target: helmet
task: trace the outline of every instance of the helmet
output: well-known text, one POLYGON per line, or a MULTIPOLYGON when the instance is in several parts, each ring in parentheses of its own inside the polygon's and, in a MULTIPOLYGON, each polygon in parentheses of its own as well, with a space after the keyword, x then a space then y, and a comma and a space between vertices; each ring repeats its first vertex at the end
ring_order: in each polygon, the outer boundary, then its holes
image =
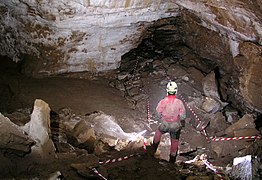
POLYGON ((175 82, 171 81, 169 82, 168 82, 166 90, 168 94, 176 94, 177 92, 177 84, 175 82))

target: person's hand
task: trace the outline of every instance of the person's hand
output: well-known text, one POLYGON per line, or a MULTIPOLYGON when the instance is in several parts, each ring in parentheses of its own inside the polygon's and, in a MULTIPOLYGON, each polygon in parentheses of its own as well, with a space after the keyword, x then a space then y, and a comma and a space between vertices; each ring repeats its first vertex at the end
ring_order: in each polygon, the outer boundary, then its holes
POLYGON ((162 114, 158 114, 158 118, 161 119, 162 119, 162 114))
POLYGON ((181 126, 184 127, 185 127, 185 120, 181 120, 180 123, 181 121, 181 126))

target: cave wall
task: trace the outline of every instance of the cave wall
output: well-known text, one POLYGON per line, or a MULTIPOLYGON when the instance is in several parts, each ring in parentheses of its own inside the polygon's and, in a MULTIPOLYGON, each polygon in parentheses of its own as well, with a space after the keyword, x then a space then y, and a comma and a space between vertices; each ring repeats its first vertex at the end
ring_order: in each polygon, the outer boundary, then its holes
POLYGON ((243 0, 203 0, 199 1, 191 0, 145 0, 141 1, 131 0, 120 1, 114 0, 89 0, 85 1, 49 0, 0 0, 0 56, 7 56, 16 62, 23 61, 24 73, 33 76, 53 75, 68 72, 79 72, 83 71, 96 72, 103 72, 117 69, 120 65, 122 56, 139 45, 142 40, 150 35, 149 29, 157 20, 172 17, 181 17, 179 29, 174 23, 164 28, 169 28, 173 32, 169 35, 160 33, 154 37, 159 46, 158 51, 169 51, 173 56, 175 46, 182 42, 196 53, 202 62, 191 61, 191 65, 208 73, 203 64, 211 64, 212 68, 218 66, 222 77, 220 80, 222 91, 231 96, 226 98, 236 98, 241 105, 235 105, 247 107, 251 111, 257 111, 262 112, 262 106, 260 100, 262 96, 261 68, 262 23, 262 0, 247 1, 243 0))
POLYGON ((146 0, 142 1, 128 0, 123 1, 95 0, 82 1, 52 0, 11 0, 0 0, 0 24, 1 28, 0 43, 0 55, 9 57, 16 61, 25 60, 25 73, 34 76, 56 74, 67 72, 73 72, 86 71, 95 72, 106 71, 118 68, 122 55, 134 47, 140 42, 148 23, 157 19, 176 15, 178 6, 171 2, 161 2, 161 0, 146 0))
POLYGON ((236 71, 240 72, 239 73, 239 85, 240 86, 231 88, 235 90, 234 94, 239 101, 239 102, 243 102, 244 105, 250 110, 257 111, 261 113, 262 111, 262 103, 261 99, 262 95, 262 74, 261 76, 262 70, 262 47, 250 42, 244 42, 240 44, 240 54, 234 58, 234 64, 236 68, 236 71), (236 90, 239 90, 239 92, 237 91, 236 90))
POLYGON ((219 72, 219 79, 220 91, 225 100, 232 103, 232 105, 246 113, 262 112, 261 100, 262 94, 262 78, 261 74, 262 72, 261 59, 262 55, 261 50, 262 46, 262 28, 261 30, 262 10, 262 0, 252 1, 235 0, 229 1, 202 1, 204 4, 198 2, 181 0, 176 2, 183 7, 180 14, 183 20, 181 27, 181 35, 186 46, 190 48, 198 55, 202 58, 203 63, 195 62, 192 65, 206 73, 206 67, 214 68, 218 66, 219 72), (209 63, 211 59, 213 62, 209 63))
MULTIPOLYGON (((194 20, 199 19, 199 26, 195 27, 188 25, 184 27, 190 31, 183 37, 187 37, 187 44, 193 47, 195 42, 201 40, 198 32, 205 28, 210 29, 219 34, 220 36, 225 37, 223 45, 229 47, 233 56, 239 54, 239 45, 240 41, 249 41, 261 44, 262 39, 261 14, 261 0, 249 2, 237 0, 232 1, 224 0, 218 1, 212 0, 208 1, 178 0, 171 0, 167 1, 157 0, 146 0, 142 1, 128 0, 123 1, 101 0, 76 1, 58 0, 32 0, 28 1, 22 0, 0 0, 0 24, 1 28, 0 43, 0 55, 9 57, 15 61, 25 60, 25 73, 35 76, 42 74, 47 75, 68 72, 72 72, 87 71, 96 72, 112 70, 118 68, 121 61, 121 56, 132 49, 137 46, 146 35, 146 29, 154 21, 161 18, 177 16, 182 11, 186 10, 194 15, 194 20), (193 33, 193 37, 189 35, 193 33)), ((200 48, 197 49, 201 55, 206 56, 206 52, 200 48)), ((213 50, 210 56, 214 56, 222 51, 213 50)), ((207 48, 211 47, 206 44, 207 48)))

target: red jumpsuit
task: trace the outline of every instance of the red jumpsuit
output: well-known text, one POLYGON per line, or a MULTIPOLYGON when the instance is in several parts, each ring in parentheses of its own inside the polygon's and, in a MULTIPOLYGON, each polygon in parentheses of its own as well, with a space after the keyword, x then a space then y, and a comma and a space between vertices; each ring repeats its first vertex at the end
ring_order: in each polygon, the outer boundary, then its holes
POLYGON ((168 95, 168 96, 161 100, 158 104, 156 110, 160 116, 162 120, 161 124, 159 125, 154 137, 154 144, 159 144, 162 134, 169 132, 170 134, 171 142, 170 155, 172 156, 176 156, 177 151, 178 147, 178 139, 179 133, 181 129, 181 125, 180 120, 184 120, 186 117, 186 111, 183 102, 179 99, 176 98, 176 95, 168 95))

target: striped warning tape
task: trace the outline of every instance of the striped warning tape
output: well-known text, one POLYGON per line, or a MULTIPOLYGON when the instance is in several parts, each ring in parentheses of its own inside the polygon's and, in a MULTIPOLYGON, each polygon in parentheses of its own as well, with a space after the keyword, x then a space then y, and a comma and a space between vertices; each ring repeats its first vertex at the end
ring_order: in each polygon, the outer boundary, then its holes
MULTIPOLYGON (((262 137, 258 136, 250 136, 232 137, 228 138, 218 137, 217 138, 209 137, 206 131, 204 125, 201 129, 201 132, 202 130, 207 140, 216 141, 214 142, 221 141, 227 141, 234 140, 249 139, 257 139, 262 137)), ((200 119, 193 110, 188 104, 185 100, 181 94, 180 96, 183 101, 187 106, 192 113, 195 117, 198 122, 197 128, 201 123, 201 120, 200 119)))
POLYGON ((108 179, 106 178, 102 175, 102 174, 98 172, 96 168, 92 168, 93 172, 98 175, 101 179, 106 180, 108 179))
MULTIPOLYGON (((201 124, 201 120, 200 119, 194 111, 187 102, 181 94, 177 94, 181 97, 182 100, 186 105, 190 111, 194 116, 198 123, 197 127, 201 124)), ((201 130, 204 134, 207 140, 211 139, 209 138, 207 133, 204 126, 203 128, 202 126, 201 130)))
POLYGON ((202 160, 203 163, 211 170, 219 177, 220 177, 221 180, 224 180, 224 178, 221 172, 217 171, 211 163, 206 160, 202 160))
MULTIPOLYGON (((225 138, 219 137, 217 138, 209 137, 205 129, 205 126, 202 126, 200 132, 201 130, 204 134, 207 140, 210 141, 210 140, 213 141, 217 142, 218 141, 228 141, 233 140, 250 139, 258 139, 262 137, 260 136, 248 136, 244 137, 246 136, 237 137, 225 138)), ((187 102, 181 94, 177 94, 181 97, 182 102, 183 101, 190 111, 194 116, 198 123, 197 127, 198 129, 201 124, 201 120, 200 119, 194 111, 187 102)), ((166 76, 169 81, 170 81, 172 80, 168 77, 167 73, 166 76)))
POLYGON ((147 112, 148 124, 150 128, 150 120, 151 122, 150 114, 150 110, 149 97, 147 100, 147 112))
MULTIPOLYGON (((201 120, 200 119, 197 115, 189 105, 182 95, 180 94, 176 94, 181 97, 181 99, 186 105, 190 111, 194 116, 198 123, 197 127, 201 124, 201 120)), ((206 133, 205 127, 202 127, 200 131, 203 132, 207 140, 209 141, 210 139, 208 136, 207 131, 206 133)), ((171 80, 171 79, 166 73, 166 77, 170 82, 171 80)))
POLYGON ((250 139, 258 139, 262 137, 258 136, 239 136, 241 137, 237 137, 225 138, 221 137, 215 138, 211 138, 211 140, 216 142, 219 141, 226 141, 235 140, 250 139))
POLYGON ((138 65, 138 58, 135 63, 134 70, 133 68, 133 72, 134 74, 136 70, 138 65))
POLYGON ((132 154, 130 155, 118 158, 110 159, 103 162, 99 162, 100 166, 101 165, 112 163, 118 162, 128 159, 137 155, 139 154, 132 154))

